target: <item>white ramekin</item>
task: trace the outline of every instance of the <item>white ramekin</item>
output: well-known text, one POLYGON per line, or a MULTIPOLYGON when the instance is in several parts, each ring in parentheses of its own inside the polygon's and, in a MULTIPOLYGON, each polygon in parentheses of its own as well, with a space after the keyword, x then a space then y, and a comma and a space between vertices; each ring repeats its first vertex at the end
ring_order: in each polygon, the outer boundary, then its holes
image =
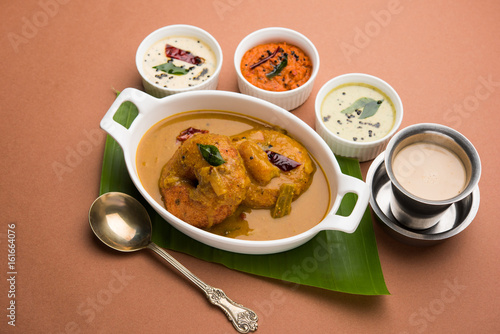
POLYGON ((320 66, 320 60, 318 52, 313 43, 306 37, 300 33, 290 29, 278 27, 269 27, 254 32, 246 36, 239 44, 236 49, 234 56, 234 64, 237 75, 238 86, 241 93, 257 97, 275 104, 289 111, 298 107, 304 103, 310 95, 320 66), (269 43, 278 43, 285 42, 296 46, 302 50, 311 60, 313 67, 311 76, 307 82, 300 87, 287 91, 275 92, 262 89, 255 86, 248 82, 242 75, 240 66, 243 55, 252 48, 259 45, 269 43))
POLYGON ((217 88, 219 75, 222 67, 223 57, 222 50, 219 44, 215 38, 207 32, 197 27, 189 25, 171 25, 160 28, 149 35, 141 42, 136 53, 136 66, 138 71, 142 78, 143 85, 146 92, 155 97, 163 97, 177 93, 195 90, 214 90, 217 88), (166 88, 156 84, 148 79, 145 74, 143 68, 144 56, 148 49, 156 42, 170 36, 185 36, 197 38, 206 43, 213 51, 217 60, 217 66, 213 75, 207 80, 199 84, 190 87, 174 89, 170 88, 166 88))
POLYGON ((341 156, 355 158, 361 162, 371 160, 378 156, 385 148, 388 142, 401 125, 403 114, 403 104, 397 92, 387 83, 381 79, 367 74, 357 73, 350 73, 335 77, 323 85, 316 97, 315 104, 315 128, 319 135, 323 138, 334 153, 341 156), (388 134, 378 140, 370 142, 356 142, 345 139, 338 136, 328 129, 322 120, 321 108, 324 99, 332 90, 339 86, 348 83, 362 83, 371 85, 379 89, 387 95, 393 102, 396 112, 394 125, 388 134))
POLYGON ((181 232, 203 243, 220 249, 239 253, 254 254, 267 254, 285 251, 304 244, 322 230, 335 230, 351 233, 356 230, 368 204, 370 193, 368 185, 357 178, 343 174, 332 151, 313 129, 293 114, 269 102, 239 93, 222 91, 195 91, 177 94, 161 99, 155 98, 137 89, 127 88, 121 92, 101 121, 100 126, 111 135, 122 147, 126 166, 131 179, 141 194, 159 215, 181 232), (253 117, 286 129, 288 133, 304 145, 322 168, 330 186, 330 206, 327 213, 321 222, 306 231, 294 236, 275 240, 259 241, 235 239, 214 234, 188 224, 170 213, 148 193, 142 184, 138 175, 136 163, 137 148, 143 136, 153 125, 169 116, 196 110, 223 110, 253 117), (116 122, 114 116, 121 104, 128 100, 137 106, 139 113, 128 129, 116 122), (337 214, 342 199, 346 193, 354 193, 358 195, 357 201, 350 215, 346 217, 337 214))

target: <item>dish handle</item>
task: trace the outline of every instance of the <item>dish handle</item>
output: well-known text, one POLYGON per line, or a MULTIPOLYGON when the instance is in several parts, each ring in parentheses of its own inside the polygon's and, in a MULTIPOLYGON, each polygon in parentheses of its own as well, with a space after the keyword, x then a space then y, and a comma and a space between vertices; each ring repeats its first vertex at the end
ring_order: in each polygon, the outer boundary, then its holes
POLYGON ((126 88, 119 94, 100 122, 100 127, 108 133, 123 147, 127 142, 129 138, 129 134, 134 131, 129 131, 137 121, 147 110, 151 110, 150 105, 154 104, 157 99, 140 90, 132 88, 126 88), (114 119, 115 114, 123 103, 128 101, 132 103, 138 108, 138 114, 128 129, 116 121, 114 119))
POLYGON ((321 225, 321 230, 336 230, 348 233, 353 233, 357 228, 365 212, 368 205, 370 194, 370 190, 369 185, 357 178, 343 174, 341 174, 338 181, 337 197, 336 200, 339 204, 333 208, 321 225), (337 214, 336 213, 342 199, 347 193, 353 193, 358 196, 356 203, 350 215, 345 217, 337 214))

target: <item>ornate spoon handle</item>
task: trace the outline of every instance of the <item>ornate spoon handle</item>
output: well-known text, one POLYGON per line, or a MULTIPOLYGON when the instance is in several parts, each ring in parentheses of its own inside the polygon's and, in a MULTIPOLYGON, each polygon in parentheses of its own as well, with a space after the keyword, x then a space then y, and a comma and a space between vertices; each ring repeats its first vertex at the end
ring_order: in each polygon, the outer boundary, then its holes
POLYGON ((258 326, 258 318, 255 312, 233 301, 229 298, 226 295, 221 289, 215 288, 207 285, 204 289, 206 295, 210 302, 222 309, 237 331, 241 333, 246 333, 256 331, 258 326))
POLYGON ((221 289, 215 288, 203 282, 175 259, 163 249, 151 242, 147 247, 155 252, 183 274, 201 289, 204 291, 209 301, 222 309, 237 331, 241 333, 246 333, 256 331, 258 326, 258 317, 255 312, 231 300, 221 289))

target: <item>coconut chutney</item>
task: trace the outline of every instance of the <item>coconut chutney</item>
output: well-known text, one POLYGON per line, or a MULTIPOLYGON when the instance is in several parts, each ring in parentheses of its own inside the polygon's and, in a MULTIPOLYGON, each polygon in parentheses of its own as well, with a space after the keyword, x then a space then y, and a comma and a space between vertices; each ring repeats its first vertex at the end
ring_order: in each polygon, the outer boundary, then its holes
POLYGON ((362 83, 349 83, 337 87, 327 94, 322 103, 321 110, 322 120, 326 127, 334 134, 344 139, 357 142, 370 142, 378 140, 382 138, 388 134, 394 126, 396 111, 393 103, 389 97, 376 87, 362 83), (377 104, 375 113, 368 112, 368 101, 377 104))
POLYGON ((145 75, 149 81, 161 87, 173 89, 181 89, 197 85, 209 79, 215 72, 217 65, 217 60, 214 52, 207 44, 198 38, 179 36, 173 36, 161 40, 153 44, 146 52, 144 56, 143 68, 145 75), (203 60, 198 65, 168 56, 166 51, 167 45, 179 49, 181 53, 187 54, 203 60))

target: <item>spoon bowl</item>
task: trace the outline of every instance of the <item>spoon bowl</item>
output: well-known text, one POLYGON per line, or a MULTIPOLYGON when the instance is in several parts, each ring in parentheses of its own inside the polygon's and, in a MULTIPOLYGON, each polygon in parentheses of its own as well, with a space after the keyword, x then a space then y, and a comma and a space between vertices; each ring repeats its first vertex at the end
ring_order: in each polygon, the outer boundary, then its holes
POLYGON ((95 200, 89 212, 89 221, 91 228, 96 236, 104 243, 108 246, 116 250, 124 252, 130 252, 139 250, 145 248, 151 243, 152 229, 151 221, 147 211, 141 203, 131 196, 121 193, 111 192, 102 195, 95 200))
POLYGON ((152 225, 148 213, 141 203, 131 196, 118 192, 109 192, 98 197, 93 203, 89 211, 89 223, 93 232, 103 243, 116 250, 124 252, 130 252, 148 248, 155 252, 183 274, 203 291, 210 302, 222 309, 237 331, 241 333, 246 333, 256 331, 258 318, 255 312, 229 299, 221 289, 215 288, 205 283, 193 274, 163 249, 151 241, 152 233, 152 225))

